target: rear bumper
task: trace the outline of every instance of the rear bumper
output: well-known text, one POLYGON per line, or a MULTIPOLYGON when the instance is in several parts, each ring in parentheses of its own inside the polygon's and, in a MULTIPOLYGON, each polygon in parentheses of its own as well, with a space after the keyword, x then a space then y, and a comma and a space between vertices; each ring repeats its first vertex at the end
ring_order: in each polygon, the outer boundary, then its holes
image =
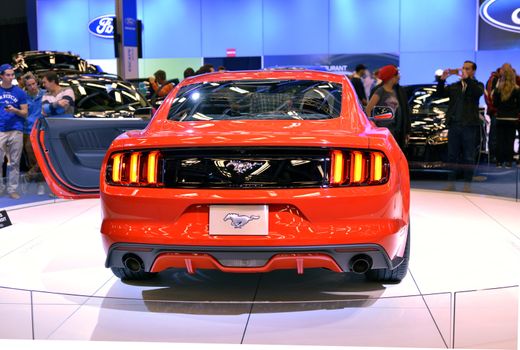
POLYGON ((408 225, 409 189, 393 183, 383 185, 354 188, 319 188, 284 190, 188 190, 117 188, 108 186, 101 192, 101 204, 103 215, 101 231, 105 236, 107 248, 118 242, 189 246, 311 246, 373 243, 385 246, 385 238, 395 234, 404 226, 408 225), (269 209, 269 236, 232 237, 214 237, 208 233, 209 209, 210 205, 259 205, 267 205, 269 209))
POLYGON ((409 222, 409 193, 408 170, 405 163, 398 162, 399 167, 392 168, 389 182, 381 185, 352 187, 275 189, 181 189, 117 187, 101 182, 101 204, 103 215, 101 231, 107 258, 107 267, 123 267, 123 255, 136 253, 142 261, 145 272, 157 272, 171 267, 182 268, 208 268, 231 272, 262 272, 285 268, 323 267, 335 271, 349 271, 348 262, 355 254, 367 254, 373 262, 373 268, 395 268, 400 262, 404 253, 409 222), (212 205, 230 205, 235 206, 260 204, 268 206, 268 235, 212 235, 209 231, 209 212, 212 205))
POLYGON ((117 243, 109 248, 106 263, 106 267, 124 267, 123 261, 129 256, 136 257, 142 261, 142 269, 147 272, 158 272, 171 268, 184 268, 190 273, 194 273, 198 269, 216 269, 224 272, 239 273, 257 273, 283 269, 295 269, 300 273, 309 268, 323 268, 338 272, 351 272, 349 263, 353 257, 360 255, 368 256, 372 263, 370 268, 375 269, 386 268, 393 269, 400 265, 403 259, 397 256, 392 260, 381 246, 374 244, 362 244, 327 246, 286 247, 196 247, 117 243))

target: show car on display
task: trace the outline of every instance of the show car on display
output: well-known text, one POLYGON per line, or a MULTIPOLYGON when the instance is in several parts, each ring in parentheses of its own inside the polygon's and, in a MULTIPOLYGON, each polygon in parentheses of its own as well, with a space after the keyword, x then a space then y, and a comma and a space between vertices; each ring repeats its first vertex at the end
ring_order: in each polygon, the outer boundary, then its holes
MULTIPOLYGON (((135 87, 130 83, 108 74, 73 74, 61 76, 60 81, 60 86, 73 89, 75 97, 75 108, 74 115, 42 118, 35 122, 34 132, 38 129, 46 130, 44 134, 47 141, 52 140, 45 150, 50 151, 50 156, 57 161, 53 166, 57 173, 72 186, 99 187, 99 173, 105 153, 113 139, 126 130, 133 129, 142 129, 149 123, 152 109, 146 99, 136 91, 135 87), (66 173, 62 172, 62 168, 67 169, 66 173)), ((92 193, 98 193, 97 189, 92 193)))
POLYGON ((448 107, 449 98, 435 98, 436 85, 432 84, 418 84, 404 87, 408 97, 410 111, 411 127, 409 136, 409 140, 406 151, 407 158, 411 169, 436 169, 443 168, 447 161, 447 149, 448 129, 446 123, 445 113, 448 107))
MULTIPOLYGON (((170 268, 183 268, 192 274, 198 269, 216 269, 226 272, 264 272, 280 269, 295 269, 299 274, 310 268, 324 268, 340 273, 360 273, 377 282, 399 282, 406 275, 410 250, 410 224, 409 213, 410 189, 407 160, 387 129, 378 127, 365 116, 346 77, 335 74, 303 70, 214 73, 185 79, 171 92, 144 130, 132 130, 132 119, 123 127, 116 125, 114 119, 72 118, 45 118, 33 131, 31 137, 39 163, 51 189, 59 196, 67 198, 95 197, 100 190, 102 214, 101 233, 107 255, 106 264, 119 277, 125 279, 143 279, 170 268), (104 156, 98 182, 92 181, 101 152, 104 156), (122 133, 110 144, 116 130, 122 133)), ((393 117, 388 110, 375 115, 375 120, 393 117)))
POLYGON ((13 55, 13 67, 18 75, 31 72, 40 77, 50 71, 54 71, 60 78, 60 86, 65 88, 70 87, 75 93, 75 117, 133 117, 136 111, 150 115, 151 111, 150 104, 130 82, 123 80, 116 75, 102 72, 99 68, 89 63, 81 57, 70 52, 46 51, 25 51, 13 55))
MULTIPOLYGON (((435 84, 417 84, 404 87, 408 97, 410 111, 411 127, 406 153, 409 164, 410 170, 439 171, 449 171, 450 169, 447 163, 448 159, 448 127, 445 114, 448 108, 449 97, 439 97, 436 95, 437 87, 435 84)), ((486 121, 483 107, 481 109, 481 116, 482 124, 481 137, 476 154, 480 157, 475 161, 480 161, 481 155, 486 152, 486 121)))
POLYGON ((97 66, 90 64, 79 56, 70 52, 48 51, 24 51, 13 55, 13 66, 17 74, 23 74, 30 71, 37 75, 52 70, 59 70, 63 72, 67 71, 85 73, 101 73, 101 70, 97 66))
POLYGON ((75 99, 75 117, 89 118, 93 117, 100 118, 132 118, 136 116, 136 111, 139 117, 151 117, 151 106, 147 101, 136 89, 132 84, 120 79, 117 75, 103 74, 71 74, 60 77, 60 86, 65 88, 69 87, 74 91, 75 99))

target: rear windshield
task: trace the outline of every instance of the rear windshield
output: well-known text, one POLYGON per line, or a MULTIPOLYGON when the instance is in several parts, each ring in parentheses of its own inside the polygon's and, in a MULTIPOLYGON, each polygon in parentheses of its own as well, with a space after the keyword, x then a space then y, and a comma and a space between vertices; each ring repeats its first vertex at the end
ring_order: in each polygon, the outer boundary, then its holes
POLYGON ((306 80, 268 80, 254 81, 243 80, 239 81, 209 82, 184 86, 177 94, 170 108, 168 119, 176 121, 240 120, 254 119, 263 120, 290 120, 294 119, 303 120, 313 120, 337 118, 340 114, 342 90, 342 85, 326 81, 306 80))

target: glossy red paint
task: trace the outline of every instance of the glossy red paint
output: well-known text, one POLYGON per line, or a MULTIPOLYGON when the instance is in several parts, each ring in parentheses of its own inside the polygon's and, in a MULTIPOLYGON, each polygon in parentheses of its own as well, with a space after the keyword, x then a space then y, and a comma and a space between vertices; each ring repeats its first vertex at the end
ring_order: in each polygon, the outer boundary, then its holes
MULTIPOLYGON (((207 146, 287 146, 347 147, 382 151, 388 158, 391 166, 389 182, 383 185, 354 188, 275 189, 269 190, 227 190, 128 188, 110 186, 101 181, 101 194, 103 213, 102 231, 106 249, 116 242, 193 246, 260 246, 264 247, 375 243, 383 247, 391 259, 403 255, 409 218, 409 180, 406 160, 387 129, 375 128, 360 109, 350 84, 345 77, 326 73, 305 71, 264 71, 258 72, 224 73, 199 76, 185 80, 166 99, 147 129, 124 134, 114 141, 109 152, 126 149, 207 146), (167 120, 167 113, 178 89, 187 84, 238 79, 307 79, 326 80, 344 84, 341 117, 333 120, 305 121, 264 121, 260 123, 240 120, 230 121, 173 122, 167 120), (208 230, 209 204, 268 204, 270 228, 268 236, 210 236, 208 230)), ((252 269, 224 267, 209 255, 186 256, 177 254, 169 254, 158 257, 151 270, 155 272, 171 267, 186 267, 186 259, 190 259, 192 268, 215 268, 229 272, 252 272, 269 271, 276 268, 296 268, 295 259, 275 259, 264 267, 252 269)), ((332 262, 318 258, 319 268, 332 262)))
POLYGON ((408 224, 407 216, 403 216, 404 210, 401 191, 394 192, 395 183, 391 180, 387 185, 351 188, 261 190, 204 190, 136 188, 107 186, 102 191, 103 224, 100 231, 105 234, 106 248, 116 242, 140 243, 195 246, 292 246, 376 243, 384 247, 391 257, 395 256, 402 241, 407 235, 399 230, 408 224), (210 236, 208 230, 209 204, 268 204, 270 228, 268 236, 210 236))
MULTIPOLYGON (((345 76, 313 71, 290 71, 233 72, 215 73, 188 78, 176 87, 163 102, 145 130, 126 132, 114 140, 104 159, 100 180, 101 203, 103 219, 101 229, 104 247, 107 252, 114 243, 129 243, 180 246, 228 247, 273 247, 342 245, 347 250, 349 244, 377 244, 383 248, 390 259, 403 256, 409 223, 410 189, 407 161, 388 129, 374 127, 360 108, 351 84, 345 76), (389 180, 384 184, 354 187, 271 189, 205 189, 141 188, 108 185, 105 181, 106 166, 112 152, 124 150, 207 147, 242 147, 246 146, 344 148, 379 151, 385 155, 390 165, 389 180), (168 112, 177 92, 185 85, 203 82, 216 82, 241 79, 299 79, 337 82, 343 85, 341 114, 339 118, 327 120, 212 121, 178 122, 167 120, 168 112), (209 206, 217 204, 261 204, 269 206, 269 232, 267 236, 210 236, 208 230, 209 206)), ((245 268, 228 268, 206 254, 189 255, 167 254, 158 256, 151 271, 156 272, 172 267, 187 267, 186 259, 190 260, 191 268, 215 268, 229 272, 253 272, 268 271, 279 268, 298 268, 301 261, 291 257, 278 256, 265 266, 250 271, 245 268)), ((303 266, 325 267, 335 271, 342 271, 330 257, 315 256, 303 259, 303 266)))

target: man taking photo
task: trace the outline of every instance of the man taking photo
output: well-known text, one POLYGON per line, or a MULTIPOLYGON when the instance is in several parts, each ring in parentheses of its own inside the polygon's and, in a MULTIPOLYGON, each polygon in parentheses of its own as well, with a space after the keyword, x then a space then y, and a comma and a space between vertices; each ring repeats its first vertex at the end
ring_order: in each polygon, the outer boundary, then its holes
POLYGON ((449 181, 448 190, 454 190, 457 169, 461 166, 464 172, 464 191, 468 193, 471 189, 470 184, 473 178, 475 163, 481 139, 481 122, 479 112, 479 100, 484 92, 484 85, 475 79, 475 75, 477 67, 475 63, 471 61, 465 61, 463 65, 462 69, 446 69, 440 78, 437 87, 437 94, 441 97, 449 97, 450 99, 446 116, 446 122, 449 129, 448 134, 448 162, 453 169, 449 181), (446 79, 452 75, 458 75, 461 79, 457 82, 447 86, 445 84, 446 79))

